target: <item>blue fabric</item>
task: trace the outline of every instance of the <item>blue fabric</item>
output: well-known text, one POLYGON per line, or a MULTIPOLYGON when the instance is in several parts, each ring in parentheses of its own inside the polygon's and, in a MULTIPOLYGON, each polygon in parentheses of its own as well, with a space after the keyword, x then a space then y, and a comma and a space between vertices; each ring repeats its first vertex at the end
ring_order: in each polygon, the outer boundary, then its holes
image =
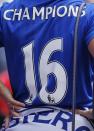
MULTIPOLYGON (((65 108, 71 108, 72 104, 72 97, 73 65, 73 48, 74 32, 77 14, 76 10, 80 5, 84 1, 80 0, 76 1, 77 0, 44 0, 40 1, 22 0, 16 0, 9 4, 7 3, 3 5, 1 12, 1 16, 0 21, 2 28, 0 26, 0 46, 4 45, 6 54, 8 68, 10 79, 13 89, 14 93, 14 97, 18 100, 25 102, 30 96, 30 90, 29 90, 26 78, 26 66, 28 66, 28 73, 30 69, 31 71, 30 64, 26 65, 25 63, 26 58, 22 50, 29 45, 33 45, 33 58, 31 58, 33 62, 33 68, 37 93, 38 94, 33 101, 32 106, 50 105, 51 103, 42 101, 40 98, 40 93, 43 88, 48 94, 48 99, 43 92, 43 97, 47 102, 46 98, 49 101, 53 98, 55 103, 55 101, 59 97, 59 93, 54 99, 53 97, 53 93, 57 91, 58 81, 56 74, 58 69, 58 66, 65 72, 67 84, 66 85, 66 90, 64 96, 62 96, 61 100, 53 105, 65 108), (44 49, 48 46, 51 41, 58 40, 61 39, 63 40, 61 49, 53 52, 49 57, 47 65, 43 64, 43 71, 44 72, 40 73, 40 62, 44 53, 44 49), (49 73, 47 69, 51 64, 56 63, 56 70, 53 66, 52 72, 49 73), (54 11, 47 16, 47 10, 54 11), (45 72, 48 72, 47 79, 45 80, 45 72), (44 79, 43 77, 41 81, 40 75, 44 75, 44 79), (42 82, 44 82, 43 85, 46 88, 42 87, 42 82)), ((77 90, 77 99, 76 103, 78 108, 92 107, 92 93, 91 80, 92 74, 90 54, 89 53, 87 47, 89 43, 94 37, 94 4, 87 4, 85 9, 83 10, 82 15, 80 19, 78 35, 78 52, 77 57, 78 55, 77 68, 77 84, 76 82, 77 90)), ((65 80, 61 76, 60 72, 57 74, 60 75, 60 79, 65 80)), ((47 57, 48 56, 44 55, 44 62, 47 57)), ((31 54, 27 54, 29 59, 30 55, 31 54)), ((56 45, 54 45, 53 48, 54 49, 56 45)), ((64 88, 62 84, 61 88, 64 88)), ((31 89, 34 87, 32 86, 31 89)), ((32 81, 31 84, 32 85, 32 81)))

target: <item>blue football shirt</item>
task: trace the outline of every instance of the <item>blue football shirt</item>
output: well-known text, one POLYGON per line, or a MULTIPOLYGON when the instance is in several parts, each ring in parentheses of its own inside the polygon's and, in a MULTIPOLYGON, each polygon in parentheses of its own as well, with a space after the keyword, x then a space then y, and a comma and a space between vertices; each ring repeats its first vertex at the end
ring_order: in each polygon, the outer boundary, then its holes
MULTIPOLYGON (((71 108, 72 104, 73 74, 73 57, 74 33, 76 20, 79 7, 83 1, 81 0, 32 0, 16 0, 10 3, 4 3, 0 10, 0 46, 4 46, 5 48, 7 63, 11 84, 12 85, 15 99, 24 102, 28 105, 37 106, 49 105, 53 105, 64 108, 71 108)), ((80 19, 78 34, 78 41, 77 64, 77 83, 76 81, 77 99, 76 104, 78 108, 92 107, 92 92, 91 79, 92 75, 91 58, 88 49, 89 42, 94 38, 94 4, 87 4, 82 12, 80 19)))

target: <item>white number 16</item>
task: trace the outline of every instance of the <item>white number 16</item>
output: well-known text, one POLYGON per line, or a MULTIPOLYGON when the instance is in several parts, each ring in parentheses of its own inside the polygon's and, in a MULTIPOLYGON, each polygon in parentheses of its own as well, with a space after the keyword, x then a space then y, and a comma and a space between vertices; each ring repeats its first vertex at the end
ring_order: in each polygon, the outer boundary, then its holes
POLYGON ((33 49, 33 42, 23 48, 24 57, 25 59, 26 77, 26 82, 29 92, 30 95, 29 98, 25 101, 30 104, 36 97, 37 96, 39 96, 40 100, 44 103, 49 104, 56 104, 60 102, 63 100, 66 94, 67 88, 67 75, 66 71, 64 67, 60 62, 55 60, 53 61, 49 61, 49 60, 54 52, 55 53, 59 51, 64 51, 62 50, 63 46, 63 39, 60 38, 54 39, 48 42, 42 51, 40 56, 39 63, 39 77, 41 86, 41 90, 40 90, 39 94, 38 94, 36 86, 35 73, 34 59, 33 54, 34 56, 33 49), (50 92, 47 90, 48 78, 48 77, 50 74, 54 76, 55 80, 55 87, 54 91, 50 92))

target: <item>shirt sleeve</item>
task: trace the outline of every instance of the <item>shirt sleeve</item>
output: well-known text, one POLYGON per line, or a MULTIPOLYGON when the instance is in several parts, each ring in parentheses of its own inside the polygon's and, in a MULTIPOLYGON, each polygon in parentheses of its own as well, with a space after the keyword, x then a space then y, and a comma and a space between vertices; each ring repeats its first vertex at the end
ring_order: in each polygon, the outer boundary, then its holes
POLYGON ((94 4, 89 4, 87 7, 86 13, 87 17, 87 21, 86 34, 85 40, 88 46, 90 42, 93 38, 94 40, 94 4))

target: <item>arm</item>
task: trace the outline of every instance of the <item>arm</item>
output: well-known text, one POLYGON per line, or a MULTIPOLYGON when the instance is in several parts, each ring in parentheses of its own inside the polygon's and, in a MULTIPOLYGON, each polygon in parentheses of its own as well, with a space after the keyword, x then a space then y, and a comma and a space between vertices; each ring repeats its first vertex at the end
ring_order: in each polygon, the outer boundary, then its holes
POLYGON ((11 101, 12 100, 12 96, 10 92, 0 80, 0 95, 6 99, 8 100, 6 101, 11 101))
MULTIPOLYGON (((91 110, 76 110, 76 113, 86 117, 90 119, 94 119, 93 116, 93 109, 89 109, 91 110)), ((88 49, 90 53, 93 57, 94 59, 94 39, 92 39, 89 44, 88 47, 88 49)))
POLYGON ((87 2, 89 2, 94 3, 94 0, 87 0, 87 2))
MULTIPOLYGON (((86 21, 87 19, 86 32, 87 30, 86 34, 85 39, 86 37, 86 42, 88 49, 90 53, 94 60, 94 3, 93 5, 94 1, 94 0, 86 0, 89 2, 93 2, 93 3, 88 5, 87 3, 86 11, 87 13, 86 14, 87 16, 86 19, 87 17, 86 21)), ((76 109, 76 113, 86 117, 90 119, 93 119, 94 121, 93 113, 93 109, 83 110, 78 109, 77 111, 76 109)))
MULTIPOLYGON (((8 89, 3 83, 0 81, 0 94, 2 97, 5 98, 6 101, 7 101, 7 103, 9 103, 10 106, 14 106, 15 109, 19 109, 25 106, 23 103, 20 102, 15 100, 13 97, 10 91, 8 89)), ((14 113, 15 116, 16 114, 15 114, 16 112, 14 113)), ((18 115, 18 114, 17 115, 18 115)))
POLYGON ((90 42, 88 47, 89 51, 94 58, 94 39, 92 39, 91 42, 90 42))
MULTIPOLYGON (((89 109, 91 110, 76 110, 76 113, 86 117, 90 119, 94 119, 93 116, 93 109, 89 109)), ((93 57, 94 59, 94 39, 92 39, 89 44, 88 47, 88 49, 90 53, 93 57)))
POLYGON ((1 95, 4 99, 5 97, 6 102, 9 104, 10 110, 11 111, 7 112, 9 114, 2 114, 5 115, 6 119, 5 117, 5 128, 8 128, 9 124, 10 116, 11 115, 18 117, 19 115, 19 113, 15 111, 17 111, 17 110, 22 108, 25 107, 24 103, 22 103, 18 101, 16 101, 13 97, 11 93, 5 85, 0 81, 0 97, 1 95))

